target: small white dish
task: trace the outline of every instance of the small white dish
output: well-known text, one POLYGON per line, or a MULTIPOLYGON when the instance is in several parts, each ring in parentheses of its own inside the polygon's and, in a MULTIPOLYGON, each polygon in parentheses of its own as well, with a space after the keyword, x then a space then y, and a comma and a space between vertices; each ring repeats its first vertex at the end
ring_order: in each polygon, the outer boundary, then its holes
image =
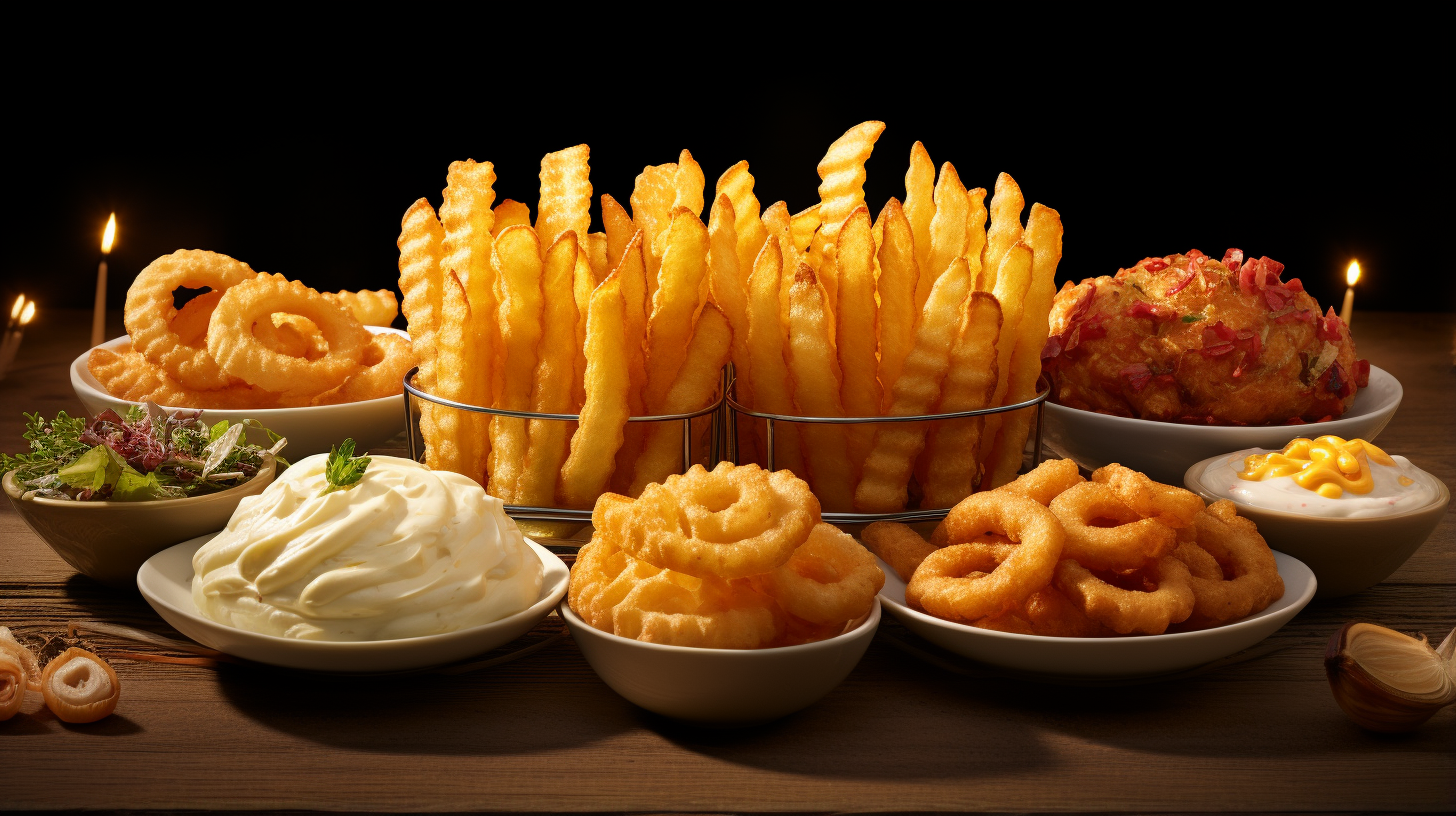
POLYGON ((1350 410, 1341 418, 1316 424, 1266 426, 1212 426, 1162 422, 1101 414, 1046 402, 1044 444, 1063 458, 1070 458, 1089 471, 1113 462, 1121 463, 1165 484, 1180 485, 1188 468, 1201 460, 1231 451, 1255 447, 1278 450, 1294 437, 1331 434, 1347 439, 1360 438, 1373 441, 1394 415, 1404 392, 1399 382, 1385 370, 1371 366, 1369 386, 1359 390, 1350 410))
POLYGON ((447 664, 490 651, 523 636, 551 612, 567 592, 569 570, 559 557, 527 538, 528 544, 544 565, 540 599, 525 610, 498 621, 445 634, 382 641, 340 642, 300 640, 256 633, 223 625, 201 615, 192 600, 191 584, 193 578, 192 557, 198 549, 218 533, 214 533, 177 544, 150 557, 137 572, 136 583, 144 598, 164 620, 192 640, 230 655, 280 667, 328 672, 373 673, 411 670, 447 664))
POLYGON ((1317 583, 1313 572, 1296 558, 1275 551, 1274 555, 1285 586, 1284 595, 1263 611, 1216 628, 1172 634, 1099 638, 1055 638, 994 631, 939 619, 905 605, 905 584, 888 564, 879 563, 887 578, 879 597, 889 612, 915 634, 953 653, 984 663, 1018 671, 1047 675, 1095 677, 1142 677, 1186 670, 1233 655, 1264 640, 1292 619, 1313 598, 1317 583))
MULTIPOLYGON (((391 440, 405 428, 403 393, 389 397, 337 405, 232 410, 203 408, 206 420, 213 423, 226 419, 233 424, 250 417, 289 441, 281 455, 291 461, 313 454, 330 452, 332 446, 353 437, 358 451, 367 451, 391 440)), ((122 414, 136 403, 110 396, 87 368, 88 350, 73 361, 70 370, 72 387, 90 416, 110 409, 122 414)), ((106 342, 98 347, 114 351, 128 346, 131 338, 124 336, 106 342)), ((249 431, 249 441, 267 447, 272 445, 260 431, 253 429, 249 431)), ((368 326, 369 331, 376 334, 392 333, 407 338, 409 334, 392 328, 368 326)), ((170 408, 188 408, 184 406, 163 406, 170 408)))
POLYGON ((801 645, 751 650, 697 648, 648 643, 611 634, 590 626, 563 602, 558 609, 579 649, 602 680, 625 699, 657 714, 709 726, 743 726, 775 720, 812 705, 839 685, 857 665, 874 636, 882 613, 878 602, 864 620, 845 633, 829 639, 801 645))

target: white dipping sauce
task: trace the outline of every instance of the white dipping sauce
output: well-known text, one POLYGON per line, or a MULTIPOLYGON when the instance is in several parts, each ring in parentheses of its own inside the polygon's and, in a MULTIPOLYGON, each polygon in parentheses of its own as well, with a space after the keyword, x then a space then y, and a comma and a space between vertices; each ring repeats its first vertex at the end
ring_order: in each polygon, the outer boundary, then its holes
POLYGON ((1366 460, 1374 481, 1374 488, 1368 494, 1357 494, 1346 491, 1338 498, 1327 498, 1296 483, 1293 476, 1280 476, 1254 482, 1237 476, 1243 470, 1246 457, 1277 452, 1256 448, 1251 448, 1215 459, 1206 466, 1199 479, 1209 492, 1249 506, 1322 517, 1365 518, 1393 515, 1421 508, 1435 501, 1440 492, 1435 477, 1411 464, 1406 457, 1392 456, 1396 466, 1383 465, 1371 460, 1366 460), (1401 485, 1401 477, 1409 479, 1411 484, 1401 485))
POLYGON ((362 478, 353 486, 326 494, 325 453, 300 460, 257 496, 244 498, 223 531, 194 554, 193 599, 204 616, 226 625, 275 636, 326 641, 370 641, 446 633, 499 620, 526 608, 539 599, 543 567, 498 499, 487 495, 477 483, 457 473, 430 470, 405 458, 374 456, 362 478))

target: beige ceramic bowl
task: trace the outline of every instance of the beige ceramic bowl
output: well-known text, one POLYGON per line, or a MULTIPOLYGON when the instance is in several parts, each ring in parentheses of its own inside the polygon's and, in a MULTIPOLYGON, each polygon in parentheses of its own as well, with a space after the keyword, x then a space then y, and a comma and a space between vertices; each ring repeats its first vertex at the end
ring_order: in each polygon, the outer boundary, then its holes
MULTIPOLYGON (((353 437, 358 451, 368 451, 387 443, 404 429, 404 398, 401 394, 372 400, 334 405, 285 408, 231 409, 203 409, 205 420, 212 424, 225 419, 235 423, 251 418, 289 441, 283 455, 294 462, 312 454, 330 452, 332 446, 353 437)), ((87 367, 89 350, 72 361, 70 373, 73 390, 91 416, 110 408, 124 415, 128 408, 137 404, 111 396, 91 374, 87 367)), ((250 443, 268 447, 272 444, 261 430, 251 429, 248 433, 250 443)), ((114 351, 129 346, 129 337, 123 336, 104 343, 100 346, 114 351)), ((391 333, 408 338, 407 333, 385 327, 366 327, 374 334, 391 333)), ((186 406, 163 406, 174 409, 186 406)))
POLYGON ((113 587, 135 588, 138 568, 152 555, 182 541, 223 529, 242 499, 262 492, 274 479, 277 463, 269 453, 259 473, 245 484, 218 493, 181 499, 129 502, 82 502, 39 498, 21 499, 24 491, 8 472, 3 477, 3 489, 20 516, 60 557, 83 574, 113 587))
MULTIPOLYGON (((1383 581, 1397 570, 1431 535, 1446 512, 1450 499, 1449 489, 1438 480, 1438 496, 1431 504, 1396 515, 1370 518, 1326 518, 1250 506, 1234 500, 1238 514, 1253 521, 1271 548, 1298 558, 1314 572, 1318 581, 1317 599, 1337 598, 1359 592, 1383 581)), ((1200 479, 1207 466, 1225 459, 1228 453, 1199 462, 1188 469, 1184 478, 1185 485, 1209 502, 1231 498, 1213 493, 1200 479)))
POLYGON ((558 609, 579 649, 602 680, 621 696, 641 707, 669 717, 711 726, 740 726, 771 721, 810 706, 839 685, 860 660, 877 630, 881 612, 878 600, 869 615, 846 633, 826 640, 796 646, 751 650, 696 648, 647 643, 610 634, 590 626, 563 602, 558 609))

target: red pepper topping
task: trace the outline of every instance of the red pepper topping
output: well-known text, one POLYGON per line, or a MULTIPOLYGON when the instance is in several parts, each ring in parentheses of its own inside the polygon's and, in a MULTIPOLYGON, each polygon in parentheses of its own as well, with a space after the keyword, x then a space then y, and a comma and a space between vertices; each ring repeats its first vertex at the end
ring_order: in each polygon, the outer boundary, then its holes
POLYGON ((1128 365, 1120 371, 1119 375, 1126 380, 1135 393, 1141 392, 1153 376, 1150 367, 1144 363, 1128 365))
POLYGON ((1175 320, 1178 316, 1175 310, 1165 306, 1152 304, 1140 300, 1133 303, 1125 312, 1126 316, 1134 318, 1149 318, 1159 322, 1165 322, 1175 320))
POLYGON ((1190 271, 1183 279, 1168 289, 1165 296, 1170 296, 1175 295, 1188 286, 1197 276, 1196 272, 1190 271))
POLYGON ((1158 258, 1146 258, 1140 264, 1146 272, 1157 272, 1167 268, 1169 265, 1164 259, 1158 258))
POLYGON ((1295 278, 1288 281, 1283 284, 1284 288, 1292 292, 1301 292, 1305 291, 1302 282, 1299 278, 1295 278))
POLYGON ((1319 379, 1319 384, 1327 391, 1342 399, 1354 393, 1356 386, 1345 373, 1339 363, 1335 362, 1329 366, 1319 379))
POLYGON ((1039 357, 1044 361, 1053 359, 1060 355, 1062 351, 1062 337, 1055 335, 1051 335, 1048 339, 1039 357))
POLYGON ((1334 312, 1331 305, 1324 317, 1318 323, 1316 337, 1321 340, 1336 342, 1341 339, 1341 329, 1343 322, 1334 312))
POLYGON ((1370 362, 1366 359, 1357 359, 1355 366, 1355 382, 1357 387, 1362 388, 1369 386, 1370 370, 1370 362))
POLYGON ((1104 338, 1107 334, 1107 328, 1105 324, 1106 315, 1095 315, 1083 323, 1079 330, 1080 341, 1084 342, 1090 340, 1104 338))
POLYGON ((1222 263, 1232 271, 1237 272, 1244 259, 1244 254, 1241 249, 1233 248, 1228 248, 1223 256, 1222 263))
POLYGON ((1315 319, 1315 313, 1309 310, 1295 310, 1274 318, 1274 322, 1278 324, 1285 324, 1298 321, 1301 322, 1312 323, 1315 319))

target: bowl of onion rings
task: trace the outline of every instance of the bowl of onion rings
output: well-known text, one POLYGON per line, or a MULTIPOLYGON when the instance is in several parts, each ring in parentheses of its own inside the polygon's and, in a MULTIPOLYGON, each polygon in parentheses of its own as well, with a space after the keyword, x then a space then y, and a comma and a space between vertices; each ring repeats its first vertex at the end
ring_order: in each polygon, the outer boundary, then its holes
POLYGON ((908 629, 928 641, 955 654, 1014 671, 1045 675, 1099 677, 1141 677, 1176 673, 1228 657, 1256 645, 1290 621, 1313 598, 1317 584, 1313 572, 1299 560, 1276 551, 1274 556, 1285 588, 1283 595, 1262 611, 1211 629, 1155 635, 1089 638, 1040 636, 987 629, 938 618, 911 608, 905 600, 906 584, 888 564, 880 562, 887 578, 879 597, 884 608, 908 629))
POLYGON ((1061 457, 1073 459, 1082 467, 1091 471, 1115 461, 1144 473, 1163 484, 1182 484, 1185 471, 1196 462, 1234 450, 1249 448, 1280 449, 1294 437, 1331 434, 1347 439, 1360 438, 1372 441, 1390 421, 1402 400, 1403 389, 1393 375, 1372 365, 1368 387, 1359 390, 1349 411, 1339 418, 1309 425, 1230 426, 1196 425, 1108 415, 1060 405, 1048 400, 1045 404, 1045 445, 1061 457))
MULTIPOLYGON (((368 450, 387 442, 404 430, 404 408, 401 377, 394 385, 400 390, 389 396, 332 404, 291 407, 250 407, 243 399, 232 405, 162 404, 167 409, 206 408, 209 420, 236 422, 251 418, 289 441, 285 456, 294 459, 318 453, 328 453, 335 444, 347 437, 355 439, 360 450, 368 450)), ((88 364, 93 351, 104 351, 116 359, 111 364, 120 367, 134 365, 136 357, 127 354, 131 340, 124 336, 109 341, 77 357, 70 366, 72 387, 88 413, 95 415, 109 409, 124 414, 129 407, 143 402, 112 395, 99 381, 88 364)), ((386 327, 366 326, 371 335, 409 338, 405 332, 386 327)), ((267 447, 272 444, 268 439, 257 436, 261 431, 249 430, 251 442, 267 447)), ((145 372, 129 372, 138 376, 146 376, 145 372)))

